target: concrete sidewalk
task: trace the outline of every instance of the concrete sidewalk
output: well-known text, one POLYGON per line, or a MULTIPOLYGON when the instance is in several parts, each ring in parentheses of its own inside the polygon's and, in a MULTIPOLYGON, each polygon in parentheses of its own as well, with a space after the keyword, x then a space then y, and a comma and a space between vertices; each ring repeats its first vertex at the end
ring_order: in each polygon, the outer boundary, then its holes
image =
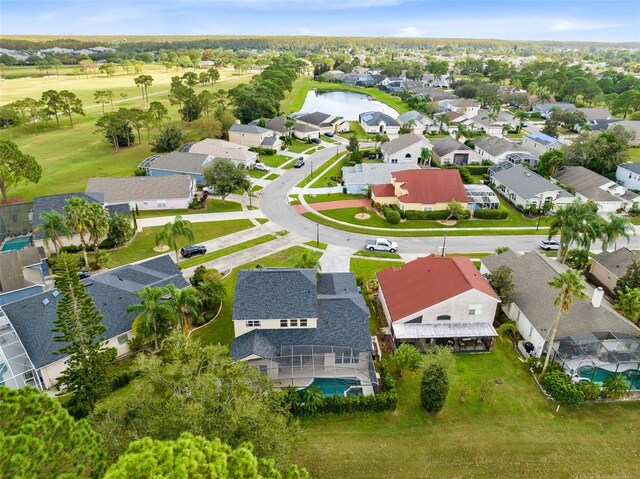
POLYGON ((340 246, 333 245, 329 245, 319 260, 319 264, 322 272, 350 272, 350 261, 351 257, 357 250, 340 246))
MULTIPOLYGON (((193 214, 181 216, 182 218, 193 223, 210 222, 235 220, 246 219, 265 218, 264 214, 259 210, 243 210, 244 211, 236 212, 212 213, 193 214)), ((163 217, 146 218, 137 220, 138 228, 162 226, 175 220, 175 216, 161 216, 163 217)))
POLYGON ((320 211, 347 208, 358 208, 363 206, 370 210, 371 200, 367 199, 355 199, 353 200, 347 200, 327 201, 315 203, 307 203, 298 205, 294 205, 294 209, 300 213, 304 213, 308 212, 307 206, 313 210, 320 211))

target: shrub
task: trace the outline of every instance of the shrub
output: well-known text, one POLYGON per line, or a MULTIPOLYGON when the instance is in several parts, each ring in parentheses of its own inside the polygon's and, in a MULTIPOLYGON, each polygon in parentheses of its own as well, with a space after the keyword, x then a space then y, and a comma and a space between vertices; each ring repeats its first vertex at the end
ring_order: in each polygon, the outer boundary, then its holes
POLYGON ((252 147, 248 149, 254 152, 268 156, 272 156, 276 154, 278 150, 271 148, 256 147, 252 147))
POLYGON ((526 361, 528 367, 538 374, 542 372, 543 364, 542 360, 540 358, 532 357, 528 357, 526 361))
POLYGON ((487 173, 489 166, 483 165, 469 165, 465 167, 464 167, 470 174, 475 175, 482 175, 487 174, 487 173))
POLYGON ((398 225, 401 219, 401 216, 399 212, 391 209, 389 209, 385 214, 386 221, 392 225, 398 225))
POLYGON ((115 246, 112 240, 108 238, 106 238, 106 239, 99 243, 99 248, 102 249, 110 249, 114 247, 115 246))
POLYGON ((170 123, 163 126, 157 135, 151 140, 152 151, 158 153, 175 151, 184 143, 184 135, 180 126, 176 124, 170 123))
POLYGON ((508 218, 509 211, 505 208, 501 207, 498 209, 479 209, 474 211, 474 217, 478 219, 499 220, 504 220, 508 218))
POLYGON ((583 392, 579 386, 571 381, 571 379, 564 371, 553 369, 555 370, 547 370, 540 378, 543 386, 553 399, 566 406, 574 406, 581 405, 584 401, 585 397, 583 392))
POLYGON ((117 372, 111 374, 110 379, 110 386, 111 392, 126 386, 134 379, 139 376, 139 371, 131 370, 125 370, 117 372))
POLYGON ((629 386, 627 380, 623 375, 619 374, 615 374, 607 378, 603 383, 603 392, 606 397, 614 399, 618 399, 622 397, 627 393, 629 386))
POLYGON ((62 251, 65 252, 72 254, 78 253, 82 251, 82 247, 79 245, 70 245, 62 247, 62 251))
POLYGON ((459 173, 463 183, 468 184, 473 183, 473 179, 470 172, 468 168, 464 166, 462 166, 458 168, 459 173))
POLYGON ((425 368, 421 382, 421 390, 420 397, 422 406, 429 414, 434 414, 440 411, 443 407, 449 391, 449 378, 443 365, 437 362, 430 364, 425 368))
POLYGON ((447 210, 427 211, 409 210, 405 212, 406 220, 445 220, 449 217, 449 213, 447 210))
POLYGON ((137 176, 147 176, 147 170, 139 167, 134 170, 134 175, 137 176))
POLYGON ((586 400, 595 400, 600 395, 601 391, 601 387, 597 383, 592 381, 590 381, 581 383, 581 388, 583 393, 586 400))
POLYGON ((404 343, 399 346, 390 358, 390 361, 398 375, 402 377, 402 372, 406 370, 415 371, 418 369, 422 360, 422 355, 412 344, 404 343))

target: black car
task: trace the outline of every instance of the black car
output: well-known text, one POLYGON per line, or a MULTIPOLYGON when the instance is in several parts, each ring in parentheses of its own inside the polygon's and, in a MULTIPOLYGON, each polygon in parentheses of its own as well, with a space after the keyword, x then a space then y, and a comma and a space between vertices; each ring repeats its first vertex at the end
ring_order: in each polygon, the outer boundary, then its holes
POLYGON ((369 153, 367 156, 368 159, 377 159, 377 155, 374 153, 369 153))
POLYGON ((299 157, 294 164, 293 168, 301 168, 305 163, 304 159, 303 157, 299 157))
POLYGON ((309 142, 316 144, 320 144, 321 140, 318 138, 313 138, 309 140, 311 141, 309 142))
POLYGON ((182 248, 181 248, 180 252, 183 257, 187 258, 200 254, 204 254, 206 253, 206 249, 204 246, 200 245, 189 245, 182 248))
POLYGON ((86 270, 82 270, 78 272, 80 280, 81 279, 86 279, 90 277, 90 272, 86 270))

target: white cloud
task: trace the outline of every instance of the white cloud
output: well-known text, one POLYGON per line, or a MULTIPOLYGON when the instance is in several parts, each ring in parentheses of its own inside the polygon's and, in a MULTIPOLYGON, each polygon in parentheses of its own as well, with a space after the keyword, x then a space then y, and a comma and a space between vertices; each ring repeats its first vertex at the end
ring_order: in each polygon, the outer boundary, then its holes
POLYGON ((403 27, 398 30, 395 36, 402 37, 417 37, 421 35, 421 30, 415 27, 403 27))
POLYGON ((613 23, 609 23, 576 19, 574 20, 557 20, 551 24, 549 30, 556 32, 582 31, 589 30, 599 30, 629 26, 629 24, 613 23))

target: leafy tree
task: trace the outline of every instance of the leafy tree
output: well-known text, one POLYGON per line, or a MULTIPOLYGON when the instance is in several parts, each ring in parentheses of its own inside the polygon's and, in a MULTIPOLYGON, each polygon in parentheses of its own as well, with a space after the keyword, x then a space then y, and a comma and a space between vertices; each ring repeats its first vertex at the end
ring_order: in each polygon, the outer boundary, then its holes
POLYGON ((115 72, 115 68, 116 68, 115 64, 111 63, 112 62, 108 62, 103 64, 97 69, 102 73, 104 73, 107 77, 112 76, 115 72))
POLYGON ((309 269, 321 269, 317 258, 312 252, 306 251, 298 258, 296 264, 296 268, 309 269))
POLYGON ((150 121, 147 117, 147 112, 137 109, 128 109, 127 112, 127 117, 129 124, 132 128, 136 130, 138 138, 138 143, 141 144, 141 130, 149 125, 150 121))
POLYGON ((179 125, 172 123, 170 123, 161 128, 158 134, 153 139, 151 143, 153 152, 161 153, 164 152, 171 152, 177 150, 184 143, 184 135, 179 125))
POLYGON ((151 102, 147 111, 148 114, 152 121, 155 126, 161 125, 164 121, 164 120, 168 118, 168 110, 161 102, 155 101, 151 102))
POLYGON ((505 265, 504 265, 497 268, 485 276, 486 280, 499 297, 502 304, 508 304, 510 296, 515 289, 512 277, 512 269, 505 265))
POLYGON ((192 287, 178 288, 170 283, 166 288, 169 304, 178 320, 178 325, 180 332, 186 335, 190 327, 190 322, 198 319, 203 306, 203 304, 198 295, 196 289, 192 287))
POLYGON ((33 156, 22 153, 16 143, 6 138, 0 138, 0 189, 3 201, 7 201, 7 189, 14 186, 23 181, 26 182, 38 183, 41 177, 42 169, 33 156))
POLYGON ((72 113, 78 114, 85 117, 82 101, 73 93, 67 90, 63 90, 59 92, 60 108, 61 112, 68 116, 70 121, 70 126, 73 127, 72 113))
POLYGON ((153 84, 153 77, 149 75, 140 75, 134 78, 134 83, 141 88, 142 94, 143 99, 149 100, 148 92, 148 88, 153 84))
POLYGON ((220 79, 220 75, 219 71, 215 68, 209 68, 207 72, 210 80, 212 84, 213 84, 220 79))
POLYGON ((575 241, 580 246, 588 251, 590 244, 599 236, 602 223, 602 219, 597 214, 598 204, 591 202, 584 203, 580 200, 576 200, 572 203, 557 209, 551 214, 551 221, 549 231, 549 238, 560 233, 560 248, 558 252, 558 257, 561 262, 565 263, 571 244, 575 241))
POLYGON ((198 83, 198 75, 194 72, 187 72, 183 74, 182 78, 188 87, 192 88, 196 86, 198 83))
POLYGON ((540 156, 539 161, 537 168, 537 172, 542 176, 547 178, 550 176, 555 174, 560 167, 564 165, 565 159, 565 153, 560 150, 551 150, 544 153, 540 156))
POLYGON ((607 251, 609 245, 613 244, 614 250, 617 250, 617 241, 621 238, 625 238, 629 242, 632 235, 635 236, 635 230, 628 217, 624 217, 611 212, 608 215, 609 221, 603 224, 602 239, 602 250, 607 251))
POLYGON ((119 108, 117 112, 110 112, 105 114, 96 121, 97 132, 102 132, 107 140, 113 144, 116 150, 124 146, 129 146, 135 142, 135 137, 131 126, 130 115, 127 109, 123 108, 119 108))
POLYGON ((630 289, 628 286, 621 290, 619 286, 617 289, 617 294, 619 298, 615 305, 616 310, 620 312, 624 316, 638 325, 640 318, 640 288, 630 289))
POLYGON ((571 249, 568 253, 566 259, 566 264, 575 269, 579 271, 583 271, 587 268, 590 259, 589 255, 589 251, 585 249, 571 249))
POLYGON ((66 223, 68 229, 79 235, 83 254, 85 269, 89 270, 89 264, 87 256, 87 238, 85 237, 89 232, 90 223, 89 222, 89 205, 85 199, 78 197, 72 197, 67 200, 67 205, 64 206, 65 223, 66 223))
POLYGON ((228 195, 236 191, 247 191, 249 179, 248 181, 243 169, 237 167, 231 160, 219 159, 204 168, 203 175, 206 183, 214 188, 215 193, 220 196, 223 202, 228 195))
POLYGON ((195 289, 200 299, 205 310, 216 312, 220 305, 226 297, 226 289, 222 281, 222 277, 216 269, 210 268, 210 269, 200 266, 195 271, 193 276, 189 280, 191 284, 195 289))
POLYGON ((105 453, 101 437, 93 431, 85 420, 74 420, 59 401, 32 387, 25 387, 18 389, 0 387, 0 447, 2 453, 0 457, 0 470, 5 478, 37 479, 45 477, 55 479, 69 479, 73 478, 102 479, 106 468, 105 453))
POLYGON ((470 218, 470 211, 466 208, 460 203, 456 201, 451 201, 453 202, 448 203, 447 207, 449 214, 448 219, 454 218, 456 220, 461 220, 470 218))
POLYGON ((299 438, 298 429, 282 400, 282 394, 274 389, 271 379, 259 373, 256 368, 242 361, 233 361, 226 348, 219 346, 202 346, 198 341, 190 341, 178 334, 164 340, 162 356, 138 357, 136 367, 140 374, 122 394, 110 397, 101 402, 91 421, 104 438, 111 458, 122 453, 130 441, 145 436, 160 440, 175 440, 185 431, 211 439, 218 438, 235 448, 248 441, 255 445, 255 455, 281 461, 299 438))
POLYGON ((622 115, 623 118, 626 118, 629 112, 640 111, 640 91, 636 90, 630 90, 620 94, 611 104, 612 113, 618 115, 622 115))
POLYGON ((551 137, 558 138, 559 134, 558 129, 559 125, 558 121, 552 118, 547 118, 544 123, 543 127, 540 131, 545 134, 551 137))
POLYGON ((131 305, 127 308, 127 312, 140 311, 141 313, 134 321, 132 327, 134 333, 144 341, 153 340, 155 350, 159 349, 159 341, 170 333, 174 324, 171 305, 164 298, 166 295, 166 288, 146 286, 135 294, 141 301, 139 304, 131 305))
POLYGON ((111 103, 111 107, 113 111, 113 90, 98 90, 94 92, 94 99, 96 102, 101 104, 103 116, 105 113, 104 105, 107 103, 111 103))
POLYGON ((396 371, 401 378, 403 371, 407 370, 412 371, 416 371, 421 364, 423 357, 421 353, 412 345, 407 343, 403 343, 396 349, 390 359, 390 361, 396 371))
POLYGON ((55 353, 67 357, 66 368, 61 374, 58 381, 64 390, 72 394, 72 410, 75 416, 83 417, 92 411, 97 401, 109 391, 108 370, 116 355, 116 350, 112 348, 105 348, 101 337, 108 329, 102 322, 103 317, 96 308, 94 301, 80 281, 79 270, 75 257, 63 252, 56 262, 54 270, 56 277, 55 285, 61 296, 56 307, 57 319, 53 322, 54 341, 63 344, 55 353))
POLYGON ((71 233, 65 223, 65 218, 58 212, 54 210, 51 211, 40 213, 40 223, 36 230, 42 232, 45 243, 48 245, 50 240, 53 243, 56 255, 60 252, 63 246, 61 239, 62 236, 67 236, 71 233))
POLYGON ((123 214, 117 213, 110 217, 107 238, 113 245, 115 247, 121 246, 127 243, 133 236, 133 231, 130 218, 123 214))
POLYGON ((616 286, 616 292, 623 291, 627 289, 640 289, 640 262, 634 259, 628 267, 626 271, 619 279, 616 286))
POLYGON ((42 101, 31 98, 25 98, 18 100, 13 103, 14 107, 25 120, 25 124, 27 120, 33 125, 35 134, 38 134, 37 123, 46 119, 46 112, 44 103, 42 101))
POLYGON ((41 96, 41 100, 45 107, 45 111, 48 116, 52 115, 55 117, 57 126, 59 129, 60 125, 58 113, 61 109, 61 101, 59 92, 55 90, 48 90, 43 92, 41 96))
POLYGON ((195 239, 192 229, 191 222, 182 218, 181 215, 177 215, 173 222, 167 223, 163 226, 162 230, 157 234, 155 239, 156 245, 168 245, 174 252, 177 265, 179 262, 178 250, 180 249, 180 238, 183 238, 192 243, 195 239))
POLYGON ((146 437, 130 444, 125 453, 118 458, 118 462, 111 466, 105 475, 105 479, 145 479, 150 477, 184 479, 199 477, 215 477, 219 479, 305 479, 309 477, 306 470, 293 465, 282 471, 276 470, 273 462, 257 458, 253 453, 253 445, 243 444, 234 449, 223 443, 217 438, 210 440, 188 433, 182 433, 177 440, 159 441, 146 437))
POLYGON ((620 399, 627 393, 629 389, 629 385, 627 380, 625 376, 621 374, 614 374, 604 380, 602 391, 606 397, 614 399, 620 399))
POLYGON ((554 302, 554 306, 558 307, 558 313, 553 323, 547 339, 547 353, 542 371, 544 373, 547 369, 552 353, 553 345, 558 327, 563 314, 567 315, 573 303, 574 297, 580 300, 586 298, 585 289, 585 285, 580 275, 572 269, 569 269, 563 273, 559 274, 551 281, 547 284, 558 289, 559 293, 554 302))
POLYGON ((427 365, 422 375, 420 397, 422 406, 429 414, 436 414, 442 409, 449 391, 449 380, 448 375, 443 365, 437 362, 434 362, 427 365))
POLYGON ((565 147, 566 161, 566 165, 577 166, 583 166, 588 169, 604 175, 609 174, 615 170, 618 164, 629 161, 628 150, 631 136, 629 132, 622 127, 618 125, 609 130, 602 132, 591 132, 587 131, 583 132, 574 139, 571 144, 565 147))

